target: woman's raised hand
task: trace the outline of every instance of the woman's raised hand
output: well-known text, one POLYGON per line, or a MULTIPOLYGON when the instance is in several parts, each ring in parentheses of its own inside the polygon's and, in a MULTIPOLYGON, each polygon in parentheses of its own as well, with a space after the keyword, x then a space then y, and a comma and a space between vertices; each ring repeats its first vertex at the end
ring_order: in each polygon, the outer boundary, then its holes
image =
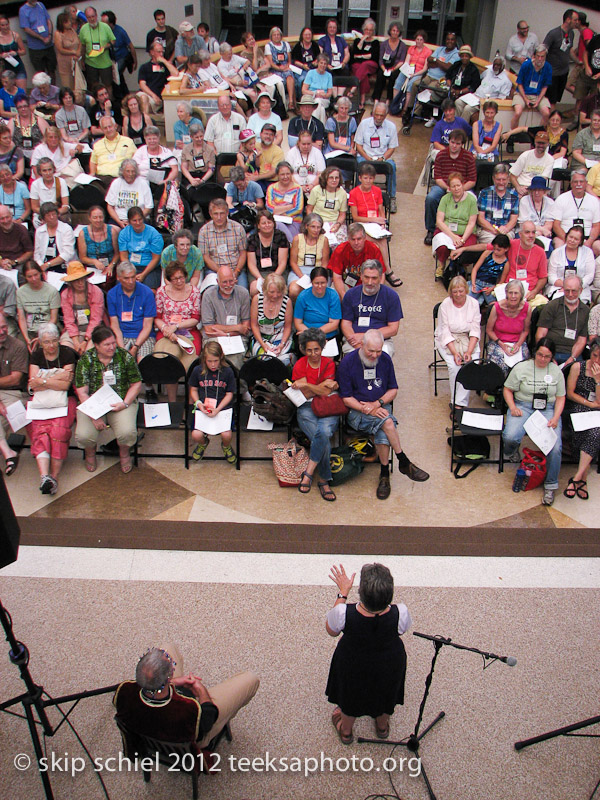
POLYGON ((335 565, 332 566, 329 577, 338 587, 341 594, 347 597, 353 585, 355 574, 354 572, 350 577, 346 574, 344 567, 340 564, 339 568, 335 565))

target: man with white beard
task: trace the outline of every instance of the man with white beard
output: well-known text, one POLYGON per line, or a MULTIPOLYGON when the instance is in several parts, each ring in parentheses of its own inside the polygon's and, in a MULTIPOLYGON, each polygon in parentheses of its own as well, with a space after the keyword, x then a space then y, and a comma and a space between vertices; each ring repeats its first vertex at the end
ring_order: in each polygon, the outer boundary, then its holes
POLYGON ((391 338, 398 333, 400 320, 403 316, 400 299, 396 292, 382 283, 382 265, 378 260, 368 259, 361 266, 361 283, 345 292, 342 302, 342 314, 341 329, 344 336, 343 352, 348 353, 361 346, 365 332, 370 329, 378 329, 385 341, 384 350, 392 358, 394 354, 394 346, 391 338))
POLYGON ((373 435, 380 462, 380 478, 376 494, 377 498, 383 500, 388 498, 391 490, 389 474, 389 447, 391 446, 398 459, 398 470, 412 480, 420 482, 428 480, 429 474, 412 463, 402 449, 397 429, 397 421, 391 412, 391 404, 397 394, 398 387, 391 358, 383 350, 384 338, 379 330, 369 330, 364 334, 360 348, 345 356, 340 364, 338 372, 339 393, 349 409, 348 422, 353 429, 373 435))

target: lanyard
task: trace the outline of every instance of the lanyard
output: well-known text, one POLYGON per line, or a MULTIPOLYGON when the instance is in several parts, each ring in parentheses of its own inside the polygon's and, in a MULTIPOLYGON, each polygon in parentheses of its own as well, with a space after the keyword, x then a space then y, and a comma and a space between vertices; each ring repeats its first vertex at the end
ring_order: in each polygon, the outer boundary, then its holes
MULTIPOLYGON (((521 254, 521 246, 519 243, 519 247, 515 266, 515 269, 518 269, 519 265, 519 258, 521 254)), ((532 251, 534 251, 532 247, 529 251, 526 262, 525 263, 525 268, 527 271, 529 259, 532 251)))
MULTIPOLYGON (((547 399, 548 396, 548 388, 549 382, 544 379, 549 375, 549 366, 546 369, 546 374, 543 381, 543 389, 547 399)), ((536 394, 537 384, 535 359, 534 361, 533 367, 534 369, 534 389, 533 393, 536 394)))
MULTIPOLYGON (((217 375, 215 383, 216 388, 215 409, 218 405, 219 377, 220 379, 220 368, 217 372, 217 375)), ((207 374, 207 379, 205 379, 203 389, 204 387, 204 403, 207 398, 207 385, 206 385, 208 378, 208 372, 207 374)))
MULTIPOLYGON (((566 301, 564 301, 563 304, 563 310, 565 326, 566 331, 568 327, 567 323, 566 308, 566 301)), ((579 302, 578 302, 576 311, 575 330, 576 331, 577 331, 578 325, 578 320, 579 302)))
MULTIPOLYGON (((125 292, 121 291, 121 316, 123 315, 124 309, 124 299, 123 301, 124 296, 126 296, 125 292)), ((137 286, 130 298, 131 302, 131 309, 133 312, 133 308, 135 301, 135 297, 137 289, 137 286)))
POLYGON ((585 199, 585 193, 578 204, 574 196, 572 190, 571 192, 573 201, 576 206, 578 214, 579 212, 581 207, 585 199))
MULTIPOLYGON (((378 296, 380 292, 380 288, 379 288, 371 305, 371 311, 373 311, 378 298, 378 296)), ((361 306, 364 306, 366 310, 367 308, 364 304, 364 293, 362 289, 361 290, 361 306)))
MULTIPOLYGON (((263 254, 263 250, 264 250, 262 241, 260 237, 260 235, 258 235, 259 246, 260 250, 260 259, 262 263, 263 254)), ((269 245, 269 258, 272 262, 272 250, 274 238, 274 233, 273 236, 269 245)))

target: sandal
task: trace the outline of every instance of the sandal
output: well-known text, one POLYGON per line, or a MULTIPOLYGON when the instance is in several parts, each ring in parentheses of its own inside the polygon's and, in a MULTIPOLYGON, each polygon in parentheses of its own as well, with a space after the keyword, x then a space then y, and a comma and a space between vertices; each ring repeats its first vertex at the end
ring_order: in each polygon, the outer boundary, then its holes
POLYGON ((301 482, 298 486, 298 491, 303 494, 308 494, 311 490, 314 475, 311 475, 306 472, 303 472, 301 482), (303 483, 305 478, 308 479, 308 483, 303 483))
POLYGON ((390 270, 390 271, 385 273, 385 279, 392 287, 397 288, 403 285, 403 281, 396 276, 394 272, 390 270))
POLYGON ((375 724, 376 736, 380 739, 388 739, 390 732, 389 721, 385 727, 386 728, 381 728, 375 724))
POLYGON ((91 473, 92 473, 96 471, 97 467, 96 455, 94 453, 94 455, 90 461, 86 456, 85 461, 86 470, 91 473))
POLYGON ((6 467, 5 472, 6 476, 12 475, 16 471, 19 461, 20 455, 18 452, 17 454, 6 459, 5 464, 6 462, 6 467))
POLYGON ((564 491, 563 490, 563 495, 569 499, 573 499, 577 493, 577 483, 573 477, 569 479, 568 484, 564 491))
POLYGON ((332 502, 336 500, 336 496, 332 489, 329 487, 329 483, 325 481, 320 481, 318 484, 319 491, 323 499, 329 502, 332 502))
POLYGON ((576 490, 577 497, 583 500, 587 500, 589 498, 589 494, 586 487, 588 483, 584 480, 575 482, 576 490))
POLYGON ((353 734, 345 735, 341 732, 341 725, 342 721, 341 716, 341 709, 337 706, 332 715, 332 722, 340 740, 342 744, 347 745, 352 744, 354 740, 353 734))
POLYGON ((120 467, 123 474, 127 474, 131 472, 133 467, 130 456, 128 456, 124 459, 120 457, 120 467))

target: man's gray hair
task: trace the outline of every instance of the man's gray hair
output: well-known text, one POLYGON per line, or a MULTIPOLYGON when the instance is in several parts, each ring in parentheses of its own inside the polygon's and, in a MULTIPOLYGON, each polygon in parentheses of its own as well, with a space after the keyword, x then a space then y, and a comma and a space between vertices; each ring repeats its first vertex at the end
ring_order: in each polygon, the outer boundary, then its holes
POLYGON ((383 271, 383 267, 380 261, 376 259, 366 259, 362 264, 360 269, 362 274, 368 269, 373 269, 377 270, 380 276, 382 275, 383 271))
POLYGON ((588 169, 585 167, 577 167, 572 170, 570 178, 572 179, 574 175, 582 175, 586 177, 587 180, 588 169))
POLYGON ((565 285, 567 281, 575 280, 579 283, 579 287, 581 291, 583 287, 583 282, 581 276, 576 273, 570 272, 564 279, 563 286, 565 285))
POLYGON ((548 49, 546 45, 542 44, 538 44, 535 48, 534 52, 537 53, 543 53, 547 54, 548 53, 548 49))
POLYGON ((373 106, 372 113, 374 113, 378 107, 383 107, 387 116, 388 111, 388 107, 386 103, 381 101, 376 101, 373 106))
POLYGON ((118 170, 119 177, 123 178, 123 173, 126 168, 132 166, 134 167, 135 171, 136 179, 139 175, 139 166, 137 162, 132 158, 125 158, 119 167, 119 172, 118 170))
POLYGON ((232 52, 233 49, 231 45, 226 42, 224 42, 219 45, 219 51, 221 54, 225 54, 231 52, 232 52))
POLYGON ((365 229, 363 225, 358 222, 354 222, 349 225, 347 230, 347 234, 349 239, 357 234, 366 235, 365 229))
POLYGON ((379 329, 373 329, 371 328, 366 331, 363 336, 363 343, 370 342, 374 344, 377 342, 383 346, 384 338, 379 329))
POLYGON ((132 273, 137 271, 135 266, 129 261, 122 261, 117 267, 116 273, 118 277, 132 273))
POLYGON ((153 648, 140 658, 136 668, 136 682, 143 689, 150 691, 157 691, 167 685, 172 674, 173 670, 173 663, 165 652, 157 648, 153 648))
POLYGON ((59 329, 54 323, 50 322, 45 322, 40 325, 38 329, 38 339, 41 341, 45 336, 49 336, 58 339, 59 337, 59 329))
POLYGON ((495 176, 499 174, 509 174, 510 170, 509 164, 502 163, 498 163, 493 169, 492 175, 495 176))

